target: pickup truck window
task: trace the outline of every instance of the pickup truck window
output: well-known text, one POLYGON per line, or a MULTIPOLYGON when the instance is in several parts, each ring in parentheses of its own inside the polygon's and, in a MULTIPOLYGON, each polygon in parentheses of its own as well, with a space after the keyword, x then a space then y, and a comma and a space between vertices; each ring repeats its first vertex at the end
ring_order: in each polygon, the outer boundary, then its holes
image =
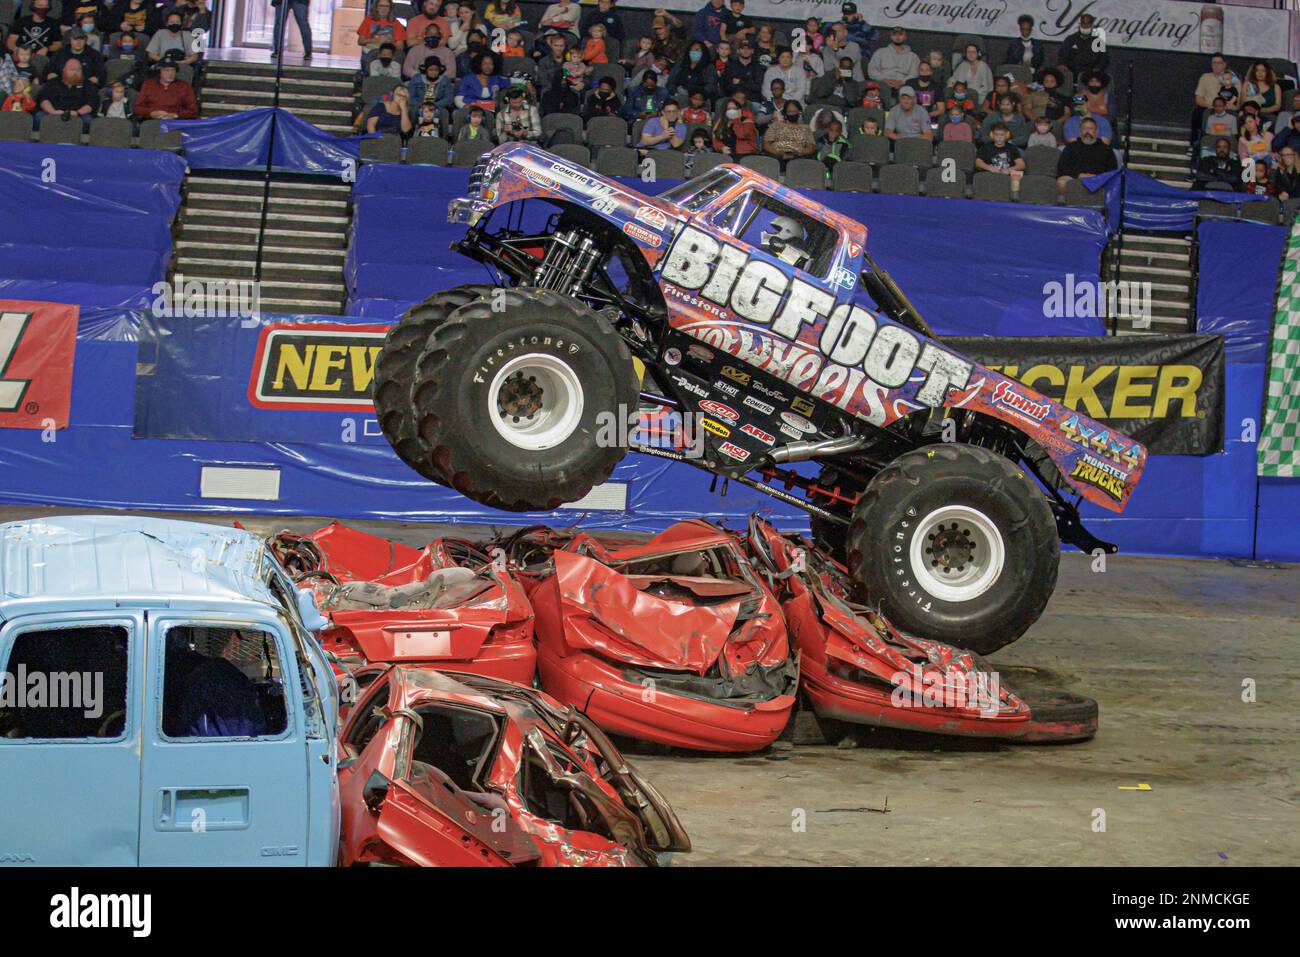
POLYGON ((225 738, 247 738, 283 735, 287 727, 285 696, 275 636, 263 630, 215 625, 178 625, 167 629, 163 681, 163 733, 170 738, 220 737, 225 738))
POLYGON ((716 227, 752 247, 761 249, 780 260, 820 278, 827 275, 839 242, 838 231, 813 219, 777 199, 758 190, 748 190, 715 214, 713 221, 716 227))
POLYGON ((120 739, 125 729, 128 671, 128 631, 122 626, 91 626, 87 627, 60 627, 22 632, 13 642, 12 650, 0 674, 0 739, 120 739))

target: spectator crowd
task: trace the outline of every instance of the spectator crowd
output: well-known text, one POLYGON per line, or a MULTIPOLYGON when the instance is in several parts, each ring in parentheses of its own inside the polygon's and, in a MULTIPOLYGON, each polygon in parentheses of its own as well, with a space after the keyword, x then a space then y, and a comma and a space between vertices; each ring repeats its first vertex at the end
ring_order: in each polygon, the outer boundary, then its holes
POLYGON ((1020 35, 1008 42, 977 39, 953 49, 914 50, 901 26, 878 35, 853 2, 844 2, 834 23, 813 17, 793 26, 758 22, 747 14, 745 0, 708 0, 693 16, 656 9, 645 34, 632 33, 614 0, 579 5, 575 0, 552 2, 532 23, 515 0, 489 0, 484 6, 453 0, 425 0, 404 23, 389 0, 376 0, 358 29, 363 87, 354 127, 359 131, 444 139, 461 158, 475 156, 499 143, 579 144, 594 120, 610 116, 628 123, 627 144, 644 156, 663 151, 681 152, 689 176, 693 157, 708 151, 736 161, 755 154, 772 157, 783 171, 792 160, 817 160, 830 181, 836 165, 849 159, 878 165, 905 140, 967 144, 974 157, 967 171, 1007 176, 1014 188, 1026 170, 1026 151, 1037 148, 1058 152, 1049 170, 1059 186, 1117 168, 1108 54, 1092 40, 1093 17, 1081 15, 1078 32, 1058 46, 1053 63, 1030 15, 1020 17, 1020 35), (547 119, 557 113, 572 116, 576 123, 547 119))
POLYGON ((96 117, 127 120, 137 125, 142 121, 198 117, 199 109, 195 88, 201 76, 206 36, 213 23, 208 0, 175 0, 166 4, 145 0, 21 0, 11 22, 0 22, 0 110, 31 113, 35 130, 47 121, 80 122, 85 131, 96 117))

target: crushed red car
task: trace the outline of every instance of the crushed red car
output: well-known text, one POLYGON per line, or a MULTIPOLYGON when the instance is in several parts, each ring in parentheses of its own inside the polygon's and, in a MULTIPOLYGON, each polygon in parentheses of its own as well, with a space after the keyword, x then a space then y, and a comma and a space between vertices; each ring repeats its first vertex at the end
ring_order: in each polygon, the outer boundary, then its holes
POLYGON ((799 536, 785 535, 755 516, 751 521, 747 544, 756 566, 767 571, 780 599, 791 640, 800 652, 801 687, 805 700, 820 718, 942 734, 1000 738, 1025 742, 1065 742, 1089 739, 1097 733, 1097 702, 1065 691, 1017 692, 1005 686, 992 666, 973 653, 940 642, 903 634, 875 610, 854 602, 847 572, 799 536))
POLYGON ((340 863, 346 865, 374 863, 432 866, 657 866, 671 853, 690 851, 690 840, 667 802, 624 758, 591 719, 535 690, 480 675, 444 672, 425 666, 392 665, 364 670, 369 682, 340 733, 339 789, 342 809, 340 863))
POLYGON ((530 594, 535 612, 541 687, 558 700, 573 705, 610 732, 684 748, 726 752, 754 751, 770 745, 784 729, 795 705, 799 666, 791 651, 781 610, 774 596, 752 570, 740 539, 704 520, 681 521, 645 542, 583 534, 558 537, 544 533, 508 543, 516 561, 530 548, 533 554, 520 574, 531 577, 530 594), (539 573, 536 560, 548 551, 550 560, 539 573))
POLYGON ((321 612, 331 623, 321 634, 321 644, 334 658, 340 671, 350 671, 363 664, 386 662, 425 663, 442 668, 485 675, 530 685, 536 665, 532 608, 522 587, 501 562, 495 562, 472 541, 440 537, 421 550, 335 522, 306 537, 283 531, 267 542, 272 551, 299 584, 314 589, 321 612))

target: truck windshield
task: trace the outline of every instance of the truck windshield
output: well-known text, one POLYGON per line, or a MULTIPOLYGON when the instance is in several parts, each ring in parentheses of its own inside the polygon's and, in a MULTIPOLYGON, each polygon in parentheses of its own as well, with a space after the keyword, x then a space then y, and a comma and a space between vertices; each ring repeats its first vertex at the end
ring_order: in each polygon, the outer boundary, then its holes
POLYGON ((739 177, 733 172, 723 169, 715 169, 689 180, 661 194, 662 198, 670 201, 691 212, 698 211, 714 199, 728 191, 739 181, 739 177))

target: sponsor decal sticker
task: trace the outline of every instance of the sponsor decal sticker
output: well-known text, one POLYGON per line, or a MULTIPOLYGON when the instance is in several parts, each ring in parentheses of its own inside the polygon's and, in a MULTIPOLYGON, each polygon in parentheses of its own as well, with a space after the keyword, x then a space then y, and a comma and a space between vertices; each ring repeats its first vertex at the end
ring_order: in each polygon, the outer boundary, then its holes
POLYGON ((809 422, 800 416, 788 411, 781 412, 781 419, 788 425, 798 430, 802 433, 813 433, 817 429, 809 422))
POLYGON ((747 407, 752 408, 766 415, 772 414, 775 410, 774 406, 756 399, 751 396, 746 396, 742 403, 747 407))
POLYGON ((701 418, 700 421, 705 430, 717 436, 725 438, 731 434, 731 430, 727 427, 719 423, 707 418, 701 418))
POLYGON ((714 353, 706 347, 697 343, 695 343, 688 346, 687 352, 694 358, 704 362, 711 362, 714 358, 714 353))
POLYGON ((745 385, 749 384, 752 378, 750 374, 730 365, 725 365, 721 370, 722 375, 741 385, 745 385))
POLYGON ((673 381, 683 390, 702 398, 706 398, 711 394, 709 390, 704 388, 693 381, 683 376, 674 376, 673 381))
POLYGON ((792 439, 799 440, 803 440, 804 434, 802 431, 784 423, 779 426, 779 431, 784 435, 792 439))
POLYGON ((638 221, 642 222, 655 229, 662 230, 667 226, 667 216, 662 212, 652 207, 642 205, 637 210, 634 217, 638 221))
POLYGON ((718 380, 713 383, 713 387, 733 398, 739 394, 739 388, 730 384, 726 383, 721 380, 718 380))
POLYGON ((791 410, 804 416, 810 416, 814 414, 815 410, 814 404, 809 400, 805 398, 795 396, 791 402, 791 410))
POLYGON ((667 365, 674 366, 680 364, 682 358, 682 354, 680 350, 674 347, 670 347, 664 351, 664 360, 667 365))
POLYGON ((719 450, 725 454, 739 461, 744 461, 748 459, 750 455, 748 451, 729 442, 724 442, 719 446, 719 450))
POLYGON ((1097 460, 1084 455, 1074 466, 1070 474, 1072 478, 1099 489, 1117 502, 1123 500, 1125 485, 1125 479, 1119 471, 1097 460))
POLYGON ((632 222, 624 223, 623 232, 635 240, 645 245, 658 248, 662 243, 662 237, 655 233, 647 229, 632 222))
POLYGON ((721 419, 734 424, 738 418, 738 413, 730 407, 724 404, 711 400, 706 400, 697 404, 702 411, 721 419))
POLYGON ((748 423, 741 427, 742 432, 760 440, 770 446, 775 444, 775 436, 752 424, 748 423))
POLYGON ((1014 382, 1004 380, 999 382, 995 388, 991 398, 992 404, 1002 406, 1023 417, 1040 423, 1051 414, 1051 403, 1036 401, 1016 391, 1014 382))

